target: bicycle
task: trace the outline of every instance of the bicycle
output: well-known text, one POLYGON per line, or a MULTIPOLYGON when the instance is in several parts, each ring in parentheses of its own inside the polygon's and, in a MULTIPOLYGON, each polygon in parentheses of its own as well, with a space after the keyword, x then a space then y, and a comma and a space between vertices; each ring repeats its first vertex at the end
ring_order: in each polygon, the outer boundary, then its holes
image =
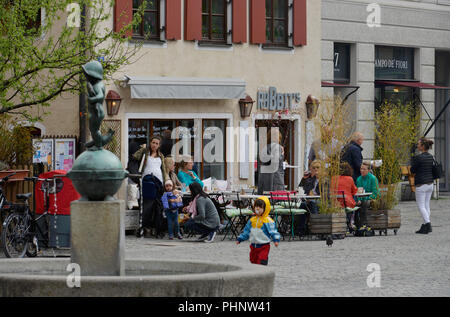
POLYGON ((0 214, 1 224, 5 220, 7 212, 11 211, 11 207, 14 205, 12 203, 8 201, 3 191, 3 184, 7 183, 10 177, 14 176, 16 173, 14 172, 7 176, 0 179, 0 214))
POLYGON ((39 243, 43 244, 44 248, 49 248, 49 221, 48 217, 50 185, 50 181, 54 183, 53 187, 57 187, 57 178, 42 179, 35 177, 26 177, 24 180, 33 182, 33 190, 37 181, 43 181, 43 189, 45 193, 45 208, 44 213, 36 217, 34 207, 32 211, 29 206, 28 201, 33 193, 20 194, 16 195, 17 199, 23 201, 23 204, 14 204, 14 209, 5 220, 3 223, 2 238, 2 244, 6 257, 11 258, 23 258, 25 255, 29 257, 36 257, 39 251, 39 243))

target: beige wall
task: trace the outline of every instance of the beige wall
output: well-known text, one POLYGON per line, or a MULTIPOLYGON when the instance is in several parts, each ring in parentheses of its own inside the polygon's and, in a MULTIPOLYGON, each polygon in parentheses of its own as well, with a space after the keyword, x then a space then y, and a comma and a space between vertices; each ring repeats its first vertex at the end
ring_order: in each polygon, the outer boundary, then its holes
MULTIPOLYGON (((246 83, 246 91, 255 101, 258 89, 266 89, 270 86, 276 87, 279 93, 301 93, 300 105, 303 110, 306 99, 309 94, 320 96, 321 86, 321 1, 308 0, 308 44, 303 47, 297 47, 292 51, 282 51, 262 50, 259 45, 245 44, 233 44, 231 49, 200 48, 193 42, 181 40, 168 42, 162 46, 144 45, 131 65, 124 67, 113 75, 113 80, 106 82, 106 90, 115 89, 123 99, 119 114, 111 118, 106 115, 105 119, 122 119, 122 163, 127 164, 127 151, 128 135, 125 129, 125 119, 127 114, 132 113, 150 114, 155 113, 228 113, 235 119, 229 124, 237 128, 241 119, 237 100, 130 100, 130 87, 123 88, 118 85, 124 76, 173 77, 226 78, 244 79, 246 83)), ((55 101, 49 109, 52 113, 43 123, 47 130, 46 134, 78 134, 78 96, 64 96, 55 101)), ((299 148, 304 147, 304 121, 306 116, 302 115, 300 124, 299 148)), ((235 179, 240 174, 237 163, 234 168, 235 179)), ((110 29, 113 25, 113 18, 104 25, 110 29)), ((300 165, 303 165, 303 151, 300 158, 300 165)), ((257 112, 255 102, 253 114, 257 112)), ((235 150, 240 146, 236 142, 235 150)))

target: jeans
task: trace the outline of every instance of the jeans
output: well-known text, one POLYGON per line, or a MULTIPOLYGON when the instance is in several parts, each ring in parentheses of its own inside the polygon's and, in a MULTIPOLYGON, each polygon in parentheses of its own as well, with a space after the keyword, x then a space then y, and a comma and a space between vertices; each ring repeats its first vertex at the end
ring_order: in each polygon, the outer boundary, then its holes
POLYGON ((178 234, 180 233, 178 219, 178 210, 174 210, 176 211, 165 211, 165 213, 167 220, 169 237, 172 238, 173 238, 174 234, 174 228, 175 230, 175 234, 179 235, 178 234))
POLYGON ((184 225, 184 228, 188 231, 193 231, 205 236, 213 232, 217 231, 218 227, 214 228, 210 228, 202 224, 198 223, 196 223, 193 219, 189 219, 184 225))
POLYGON ((430 202, 433 190, 433 184, 424 184, 416 187, 415 195, 418 208, 421 214, 425 224, 430 222, 430 202))
MULTIPOLYGON (((295 232, 299 235, 304 235, 306 232, 306 225, 308 214, 306 213, 294 216, 295 222, 295 232)), ((319 212, 318 206, 316 202, 311 200, 305 202, 301 202, 300 209, 304 209, 308 211, 311 214, 318 214, 319 212)))

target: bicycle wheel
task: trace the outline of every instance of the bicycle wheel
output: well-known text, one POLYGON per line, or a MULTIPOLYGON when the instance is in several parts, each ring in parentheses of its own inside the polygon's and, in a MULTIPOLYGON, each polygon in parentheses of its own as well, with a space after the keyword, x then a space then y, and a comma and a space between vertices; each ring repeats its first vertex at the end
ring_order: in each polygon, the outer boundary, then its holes
POLYGON ((28 247, 27 232, 29 227, 27 224, 24 216, 20 214, 13 213, 8 216, 5 221, 3 225, 2 232, 2 244, 6 257, 11 258, 20 258, 24 257, 28 247))

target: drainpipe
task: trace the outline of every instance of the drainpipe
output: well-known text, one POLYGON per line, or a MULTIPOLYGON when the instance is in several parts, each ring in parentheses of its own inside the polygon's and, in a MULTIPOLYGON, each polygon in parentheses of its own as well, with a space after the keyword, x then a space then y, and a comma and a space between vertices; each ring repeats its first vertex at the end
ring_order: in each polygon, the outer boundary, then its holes
MULTIPOLYGON (((80 91, 79 98, 79 154, 85 151, 86 135, 86 113, 87 115, 86 106, 86 94, 82 91, 80 91)), ((81 14, 80 27, 79 32, 85 33, 86 6, 83 4, 81 14)), ((84 87, 85 79, 82 73, 80 76, 80 87, 84 87)), ((82 42, 81 48, 84 52, 85 47, 84 42, 82 42)))

